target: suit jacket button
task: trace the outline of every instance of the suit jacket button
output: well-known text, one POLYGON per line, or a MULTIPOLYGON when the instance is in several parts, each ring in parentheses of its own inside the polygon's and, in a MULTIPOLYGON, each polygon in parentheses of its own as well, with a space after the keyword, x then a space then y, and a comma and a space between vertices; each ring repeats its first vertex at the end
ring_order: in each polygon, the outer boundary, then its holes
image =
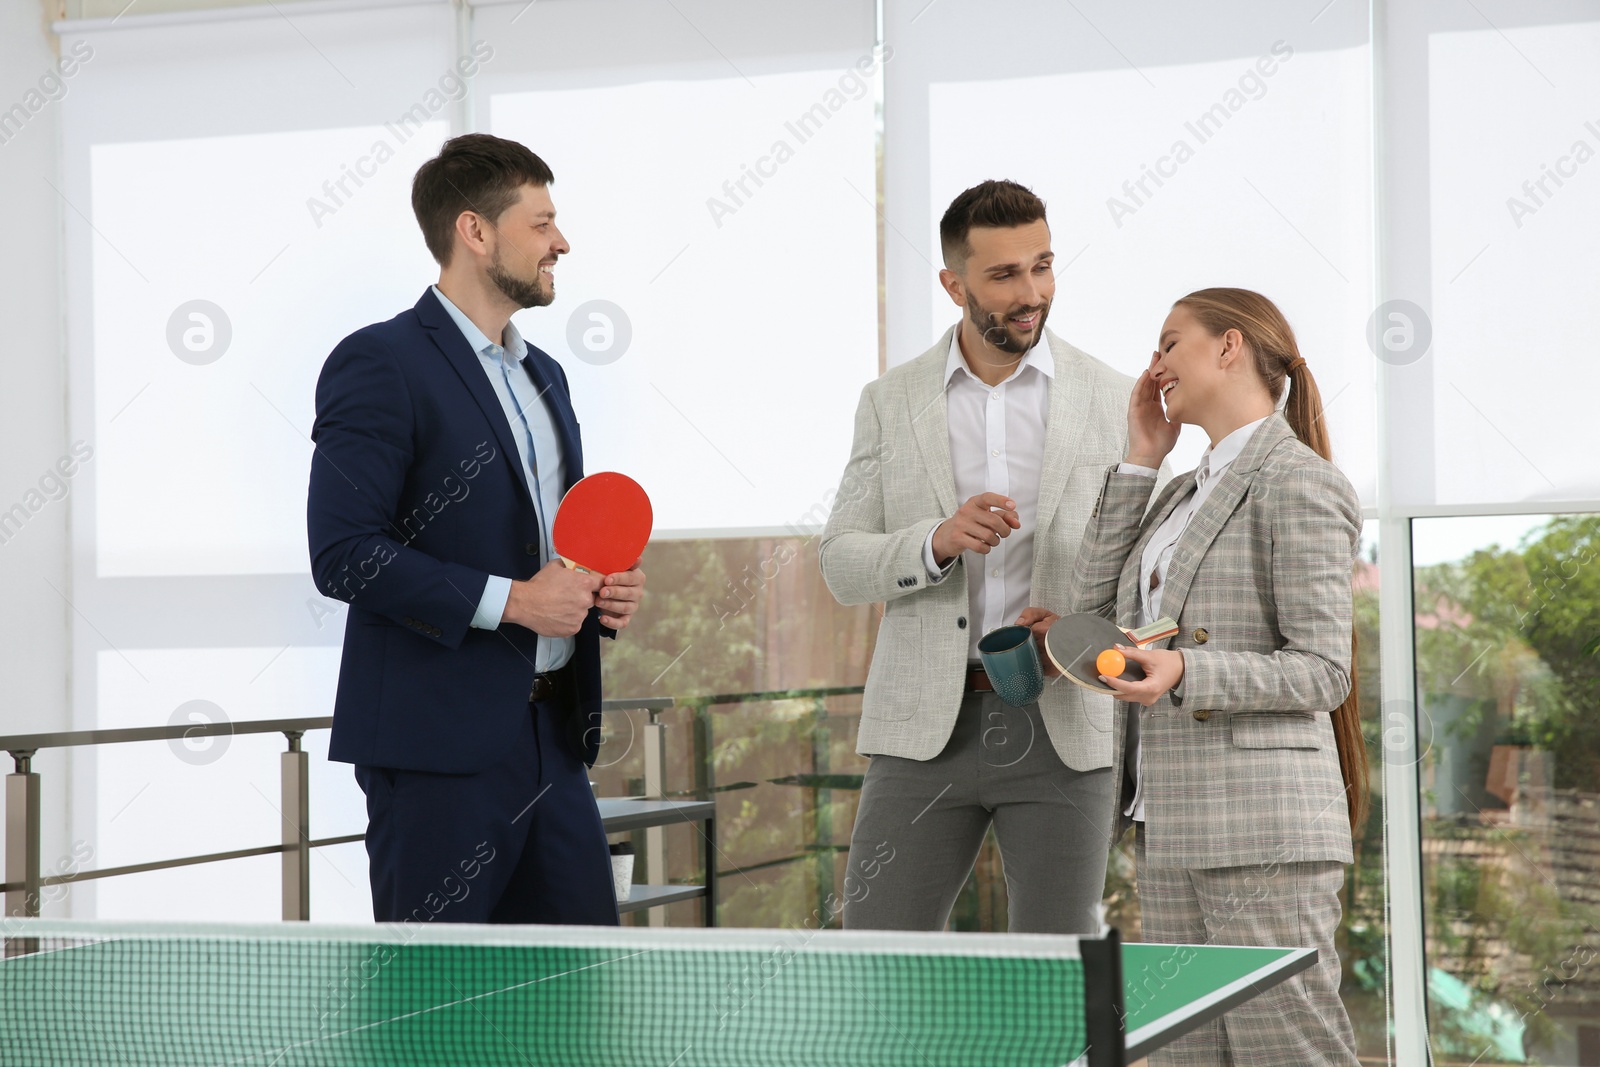
POLYGON ((918 583, 916 577, 911 577, 906 580, 906 585, 909 587, 915 587, 918 583))
POLYGON ((534 542, 530 541, 525 544, 525 553, 530 556, 538 556, 538 542, 534 542))
POLYGON ((1193 711, 1193 719, 1200 722, 1206 722, 1211 716, 1211 711, 1202 709, 1193 711))
POLYGON ((957 623, 958 628, 965 629, 967 625, 967 618, 963 616, 958 618, 957 623))
POLYGON ((1197 628, 1193 633, 1193 640, 1198 644, 1205 644, 1209 639, 1209 632, 1204 628, 1197 628))

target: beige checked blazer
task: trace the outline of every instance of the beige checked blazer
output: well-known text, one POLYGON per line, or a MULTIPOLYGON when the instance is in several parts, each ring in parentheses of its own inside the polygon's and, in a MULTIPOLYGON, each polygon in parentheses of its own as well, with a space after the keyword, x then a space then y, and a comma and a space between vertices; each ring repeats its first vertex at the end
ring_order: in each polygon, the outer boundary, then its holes
MULTIPOLYGON (((1179 622, 1179 634, 1155 645, 1183 651, 1185 667, 1181 701, 1169 695, 1148 708, 1116 701, 1114 773, 1122 793, 1126 715, 1142 711, 1146 859, 1156 867, 1208 868, 1325 860, 1351 862, 1351 838, 1331 715, 1350 690, 1352 578, 1362 520, 1359 500, 1344 474, 1300 442, 1280 412, 1259 426, 1180 537, 1169 565, 1160 613, 1179 622)), ((1145 544, 1166 516, 1195 487, 1194 471, 1173 478, 1146 511, 1153 480, 1115 470, 1107 471, 1077 558, 1071 607, 1105 615, 1125 626, 1138 625, 1140 563, 1145 544)), ((1112 812, 1113 841, 1128 827, 1125 795, 1112 812)))
MULTIPOLYGON (((857 751, 923 760, 937 756, 951 736, 961 703, 971 630, 982 622, 968 618, 967 579, 961 562, 941 584, 929 585, 921 550, 931 530, 958 509, 949 446, 944 373, 954 327, 920 357, 893 369, 864 388, 856 417, 853 448, 819 550, 820 568, 831 591, 841 604, 885 603, 863 700, 857 751)), ((1127 404, 1134 381, 1045 330, 1056 371, 1051 384, 1039 497, 1030 603, 1057 610, 1065 602, 1078 544, 1107 466, 1125 457, 1127 404)), ((1112 700, 1065 683, 1048 686, 1039 703, 1049 738, 1060 758, 1072 769, 1087 770, 1110 766, 1112 700)))

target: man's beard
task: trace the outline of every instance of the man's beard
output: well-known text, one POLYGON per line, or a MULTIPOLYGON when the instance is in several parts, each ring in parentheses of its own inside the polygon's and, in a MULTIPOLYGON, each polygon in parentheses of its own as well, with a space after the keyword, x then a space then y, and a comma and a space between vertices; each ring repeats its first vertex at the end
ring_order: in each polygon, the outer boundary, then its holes
POLYGON ((523 309, 549 305, 554 299, 553 286, 547 290, 541 283, 543 275, 536 273, 534 281, 525 280, 506 270, 503 264, 500 251, 497 249, 488 271, 488 277, 505 296, 523 309))
POLYGON ((967 301, 967 308, 970 319, 988 345, 1000 351, 1020 356, 1026 353, 1040 338, 1050 309, 1050 302, 1046 301, 1034 308, 1021 307, 999 315, 984 311, 970 292, 967 301), (1025 314, 1034 310, 1039 311, 1039 320, 1031 331, 1026 334, 1014 333, 1014 328, 1009 321, 1010 314, 1025 314))

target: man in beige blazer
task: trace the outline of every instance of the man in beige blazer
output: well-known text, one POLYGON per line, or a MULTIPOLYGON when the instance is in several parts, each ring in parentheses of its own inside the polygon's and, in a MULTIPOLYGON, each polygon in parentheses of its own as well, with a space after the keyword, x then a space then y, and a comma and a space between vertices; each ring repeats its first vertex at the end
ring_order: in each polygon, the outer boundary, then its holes
POLYGON ((1011 709, 994 694, 978 661, 976 642, 987 630, 1014 623, 1026 605, 1065 605, 1078 545, 1107 467, 1125 455, 1127 406, 1133 381, 1050 333, 1044 326, 1054 295, 1053 260, 1043 201, 1017 183, 989 181, 960 194, 941 220, 942 284, 963 316, 929 351, 865 386, 857 413, 852 454, 820 548, 820 570, 841 604, 885 603, 862 706, 858 751, 871 757, 858 808, 844 889, 847 928, 941 930, 992 823, 1006 872, 1011 931, 1098 934, 1112 801, 1112 701, 1053 679, 1037 703, 1011 709))

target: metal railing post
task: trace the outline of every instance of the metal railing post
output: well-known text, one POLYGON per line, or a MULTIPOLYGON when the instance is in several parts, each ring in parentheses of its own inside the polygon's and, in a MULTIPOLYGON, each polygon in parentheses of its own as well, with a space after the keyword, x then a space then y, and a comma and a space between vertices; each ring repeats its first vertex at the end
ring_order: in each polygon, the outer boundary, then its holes
POLYGON ((15 767, 14 772, 6 776, 5 789, 6 806, 4 883, 21 885, 5 894, 4 911, 5 916, 36 917, 40 914, 41 843, 40 820, 40 776, 30 768, 34 749, 19 749, 10 751, 15 767))
POLYGON ((713 720, 709 706, 703 702, 684 702, 692 716, 693 742, 693 774, 695 794, 702 799, 711 799, 715 784, 713 720))
MULTIPOLYGON (((666 725, 659 721, 659 711, 652 709, 648 711, 648 722, 644 729, 645 797, 652 799, 665 798, 666 756, 666 725)), ((664 827, 656 826, 645 830, 647 880, 653 883, 668 884, 664 827)), ((653 926, 665 926, 665 908, 652 908, 648 914, 648 925, 653 926)))
MULTIPOLYGON (((814 826, 817 851, 815 877, 819 914, 828 915, 828 899, 834 895, 835 866, 836 858, 833 848, 832 819, 833 790, 819 786, 815 791, 814 804, 814 826)), ((811 738, 813 773, 820 776, 831 773, 830 735, 826 697, 818 697, 814 699, 811 738)))
POLYGON ((301 731, 284 731, 289 746, 280 758, 281 782, 282 842, 286 847, 282 855, 282 918, 287 921, 309 920, 310 902, 309 869, 309 755, 301 749, 301 731))
MULTIPOLYGON (((699 798, 715 800, 713 789, 715 782, 713 723, 709 706, 703 702, 687 704, 692 714, 693 746, 693 776, 695 793, 699 798)), ((706 890, 703 907, 703 924, 708 927, 716 926, 717 915, 717 865, 719 858, 716 842, 716 818, 706 820, 701 848, 704 864, 704 882, 706 890)))

